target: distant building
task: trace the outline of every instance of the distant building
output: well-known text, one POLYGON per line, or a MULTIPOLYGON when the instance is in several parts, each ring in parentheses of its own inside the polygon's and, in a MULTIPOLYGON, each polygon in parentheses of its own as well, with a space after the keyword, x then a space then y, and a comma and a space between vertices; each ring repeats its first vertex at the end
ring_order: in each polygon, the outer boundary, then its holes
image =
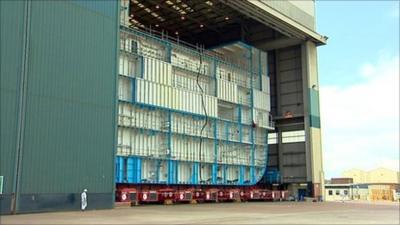
POLYGON ((380 200, 399 200, 398 196, 400 191, 399 173, 390 169, 378 168, 373 170, 367 171, 356 169, 345 171, 342 178, 333 178, 325 184, 325 201, 365 200, 371 201, 380 200))
POLYGON ((332 184, 349 184, 354 183, 353 180, 353 178, 332 178, 330 182, 332 184))
POLYGON ((398 184, 400 183, 399 172, 397 171, 392 170, 384 168, 379 168, 368 171, 360 170, 358 169, 354 169, 348 170, 342 173, 342 176, 345 177, 349 178, 353 178, 353 183, 389 183, 398 184))
POLYGON ((325 184, 325 201, 335 201, 348 200, 352 200, 353 193, 352 192, 352 184, 335 184, 331 183, 329 184, 325 184))
POLYGON ((385 200, 392 201, 396 201, 400 199, 398 197, 399 193, 399 184, 380 184, 372 183, 350 184, 335 184, 331 183, 325 185, 325 201, 340 201, 357 200, 378 201, 385 200))

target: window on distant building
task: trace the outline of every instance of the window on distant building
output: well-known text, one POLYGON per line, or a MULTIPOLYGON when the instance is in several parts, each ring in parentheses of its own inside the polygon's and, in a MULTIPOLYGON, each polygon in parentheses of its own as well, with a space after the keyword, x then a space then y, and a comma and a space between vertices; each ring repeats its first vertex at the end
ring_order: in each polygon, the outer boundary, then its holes
POLYGON ((348 190, 344 190, 344 195, 348 195, 348 190))
POLYGON ((333 191, 331 190, 330 189, 328 193, 330 196, 333 195, 333 191))
POLYGON ((336 190, 336 195, 340 195, 340 190, 336 190))

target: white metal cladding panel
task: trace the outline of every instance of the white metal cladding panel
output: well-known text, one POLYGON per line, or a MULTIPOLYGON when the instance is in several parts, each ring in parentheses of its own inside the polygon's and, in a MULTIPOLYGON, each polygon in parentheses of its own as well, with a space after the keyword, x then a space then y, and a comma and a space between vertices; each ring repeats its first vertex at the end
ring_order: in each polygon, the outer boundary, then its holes
POLYGON ((228 136, 229 134, 229 140, 235 141, 239 141, 239 127, 235 124, 231 124, 229 127, 228 132, 229 132, 228 136))
POLYGON ((202 92, 197 83, 197 77, 192 73, 180 70, 175 68, 172 73, 173 74, 172 79, 172 85, 177 88, 183 89, 200 93, 211 94, 210 91, 210 83, 209 78, 205 78, 202 74, 199 78, 199 84, 202 88, 204 92, 202 92))
POLYGON ((175 133, 184 133, 183 128, 184 130, 185 124, 182 123, 183 120, 182 115, 178 114, 172 114, 171 121, 171 131, 175 133))
POLYGON ((179 162, 178 165, 178 182, 181 183, 189 183, 191 182, 190 177, 191 179, 192 169, 192 165, 188 163, 179 162))
POLYGON ((226 170, 226 177, 227 181, 238 181, 239 177, 239 167, 237 166, 228 166, 226 170))
POLYGON ((250 165, 251 161, 250 156, 251 158, 250 149, 251 145, 240 146, 240 151, 238 152, 238 156, 239 164, 244 165, 250 165))
MULTIPOLYGON (((129 14, 129 10, 121 10, 120 19, 120 24, 128 26, 130 22, 129 19, 130 19, 129 14)), ((130 1, 128 0, 121 0, 120 2, 121 8, 129 8, 129 5, 130 1)))
POLYGON ((137 77, 141 75, 141 70, 140 61, 139 57, 125 56, 127 55, 120 54, 119 65, 119 74, 132 77, 137 77))
POLYGON ((263 176, 265 171, 265 167, 263 166, 261 167, 256 167, 255 170, 255 174, 256 180, 260 180, 262 176, 263 176))
POLYGON ((213 96, 205 95, 204 96, 206 97, 204 97, 206 105, 207 112, 209 116, 217 117, 218 115, 218 111, 217 98, 213 96))
POLYGON ((185 107, 185 103, 184 98, 185 100, 184 92, 178 89, 176 89, 177 94, 179 101, 179 106, 178 104, 176 109, 181 110, 185 110, 184 105, 185 107))
POLYGON ((238 102, 238 89, 236 84, 232 82, 226 81, 221 79, 217 79, 217 86, 218 84, 217 91, 217 97, 220 99, 231 102, 236 103, 238 102))
POLYGON ((262 88, 262 92, 269 94, 270 94, 270 78, 267 76, 262 76, 262 82, 261 80, 262 88))
POLYGON ((157 162, 154 160, 147 159, 142 161, 142 172, 141 176, 143 181, 154 182, 156 181, 157 169, 157 162))
POLYGON ((221 165, 218 165, 217 170, 217 174, 218 180, 223 178, 223 169, 221 165))
POLYGON ((221 154, 224 159, 223 161, 226 163, 233 164, 238 164, 237 160, 237 156, 238 150, 237 148, 230 144, 225 144, 223 148, 222 149, 221 154))
POLYGON ((268 130, 264 129, 257 128, 255 132, 255 140, 256 144, 266 144, 267 139, 266 135, 267 137, 267 131, 268 130))
POLYGON ((159 105, 155 102, 158 100, 155 95, 156 94, 156 90, 155 90, 157 87, 158 86, 154 83, 150 82, 146 82, 146 84, 148 87, 146 93, 148 97, 148 99, 146 103, 148 104, 155 105, 159 105))
POLYGON ((171 144, 171 154, 173 158, 177 160, 192 161, 200 161, 201 156, 201 162, 213 162, 214 158, 214 150, 213 141, 209 140, 203 140, 201 151, 200 155, 200 144, 199 139, 195 138, 183 138, 180 136, 173 136, 171 144))
POLYGON ((238 103, 245 105, 250 105, 251 101, 250 90, 242 88, 238 88, 238 103))
POLYGON ((259 73, 258 72, 260 68, 260 50, 256 49, 257 48, 252 48, 252 60, 253 72, 259 73))
POLYGON ((243 160, 243 158, 240 158, 241 154, 241 151, 243 151, 243 149, 236 145, 224 143, 220 142, 218 146, 218 151, 219 153, 218 158, 218 162, 226 164, 241 164, 242 162, 246 163, 246 160, 243 160))
POLYGON ((132 115, 130 111, 127 106, 127 104, 122 103, 118 105, 118 125, 126 126, 130 126, 132 123, 132 115))
POLYGON ((210 181, 212 177, 212 169, 211 165, 203 165, 200 167, 201 173, 201 177, 199 175, 199 180, 201 179, 201 181, 210 181))
POLYGON ((132 82, 129 78, 119 77, 118 80, 118 95, 120 100, 131 101, 132 101, 132 82))
POLYGON ((267 74, 267 53, 263 51, 261 51, 255 48, 252 48, 252 56, 253 72, 257 73, 258 75, 261 71, 261 75, 266 76, 267 74))
POLYGON ((226 135, 225 126, 224 128, 225 124, 225 123, 218 121, 217 128, 217 138, 220 139, 226 139, 226 135))
POLYGON ((241 86, 246 87, 250 87, 250 78, 248 72, 245 71, 235 67, 227 65, 223 63, 219 63, 217 66, 217 78, 233 82, 241 86))
POLYGON ((201 134, 201 130, 205 122, 206 122, 205 119, 195 119, 191 116, 185 116, 177 114, 173 114, 172 117, 172 131, 177 133, 186 134, 197 136, 200 136, 212 138, 213 136, 213 129, 212 125, 210 121, 209 120, 207 124, 204 128, 203 132, 201 134))
POLYGON ((268 62, 268 57, 266 52, 262 51, 261 52, 261 66, 260 64, 261 68, 262 76, 267 76, 268 68, 267 70, 268 62))
POLYGON ((175 108, 176 108, 175 105, 175 95, 173 89, 175 89, 169 86, 166 87, 167 91, 166 89, 165 105, 166 107, 175 108))
POLYGON ((265 166, 266 163, 265 152, 264 146, 257 146, 255 150, 255 165, 258 166, 265 166))
POLYGON ((195 100, 195 96, 196 98, 197 96, 196 94, 191 92, 183 91, 185 94, 184 93, 185 98, 184 96, 185 107, 185 111, 192 112, 194 112, 195 105, 193 104, 195 100))
POLYGON ((118 136, 117 151, 117 155, 121 155, 125 156, 130 155, 131 151, 130 145, 127 145, 123 143, 127 141, 124 140, 124 133, 122 128, 118 128, 118 136))
POLYGON ((162 161, 160 164, 159 177, 159 181, 162 182, 166 182, 168 178, 168 168, 167 161, 162 161))
POLYGON ((201 102, 201 96, 197 94, 191 93, 192 97, 191 99, 188 99, 188 103, 186 104, 191 105, 190 109, 193 113, 200 114, 201 114, 200 108, 202 107, 201 102))
POLYGON ((135 36, 137 44, 137 50, 138 54, 142 55, 146 57, 154 58, 158 59, 163 60, 166 58, 166 53, 165 48, 162 44, 151 41, 141 37, 136 37, 135 36))
MULTIPOLYGON (((184 111, 194 113, 205 115, 201 100, 201 95, 197 93, 192 92, 179 89, 172 89, 168 86, 155 83, 141 79, 136 79, 136 91, 137 101, 141 103, 166 107, 184 111), (171 97, 167 96, 171 93, 171 97)), ((203 95, 204 101, 204 105, 208 116, 217 117, 217 98, 213 96, 203 95)))
POLYGON ((261 91, 260 91, 253 89, 253 103, 255 108, 263 110, 270 111, 270 95, 261 91))
POLYGON ((242 129, 242 142, 247 143, 251 143, 251 128, 248 126, 243 126, 242 129))
POLYGON ((186 54, 175 49, 172 49, 171 58, 171 63, 176 66, 190 71, 194 73, 198 73, 199 72, 206 75, 210 75, 210 62, 209 62, 203 58, 202 60, 202 64, 200 66, 200 60, 198 56, 193 56, 189 54, 186 54))
POLYGON ((117 151, 117 154, 120 155, 130 155, 131 153, 131 149, 130 136, 129 136, 130 134, 126 128, 118 128, 119 139, 118 140, 118 146, 120 151, 117 151))
POLYGON ((247 167, 246 166, 244 174, 243 179, 245 182, 249 182, 250 180, 250 169, 251 168, 247 167))
POLYGON ((168 89, 169 95, 168 105, 172 108, 175 109, 177 109, 180 103, 179 102, 179 98, 177 90, 174 88, 169 87, 171 88, 168 89))
POLYGON ((133 129, 120 127, 118 129, 118 138, 119 142, 118 144, 123 150, 123 152, 117 152, 117 155, 131 155, 151 157, 165 157, 166 153, 166 141, 164 136, 158 134, 150 135, 133 129))
POLYGON ((168 63, 163 61, 152 58, 148 58, 144 57, 143 60, 143 78, 150 81, 154 82, 168 85, 172 85, 172 68, 171 64, 168 63))
POLYGON ((166 119, 166 115, 164 112, 156 110, 148 110, 144 109, 125 103, 119 103, 119 119, 118 124, 129 127, 133 127, 146 128, 156 130, 161 130, 166 119))
POLYGON ((268 128, 269 126, 269 112, 267 111, 256 109, 254 111, 254 119, 256 124, 261 127, 268 128))
POLYGON ((244 108, 244 106, 241 110, 241 117, 242 123, 246 124, 250 124, 252 123, 251 118, 251 113, 250 108, 244 108))
POLYGON ((120 37, 120 48, 125 51, 132 53, 135 53, 137 46, 136 41, 131 38, 127 35, 126 34, 122 34, 120 37))

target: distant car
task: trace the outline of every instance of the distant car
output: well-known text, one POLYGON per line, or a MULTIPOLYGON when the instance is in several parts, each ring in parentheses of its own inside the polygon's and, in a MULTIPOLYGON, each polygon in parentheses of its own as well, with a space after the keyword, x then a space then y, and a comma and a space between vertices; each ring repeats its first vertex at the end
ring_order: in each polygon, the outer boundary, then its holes
POLYGON ((297 199, 293 196, 291 194, 288 198, 288 201, 295 201, 297 199))

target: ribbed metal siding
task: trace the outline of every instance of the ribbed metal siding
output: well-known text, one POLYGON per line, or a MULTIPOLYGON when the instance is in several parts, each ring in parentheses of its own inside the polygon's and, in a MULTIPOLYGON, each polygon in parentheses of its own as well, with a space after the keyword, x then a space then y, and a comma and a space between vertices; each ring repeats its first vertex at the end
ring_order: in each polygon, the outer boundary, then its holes
POLYGON ((14 178, 13 180, 15 165, 15 155, 17 132, 17 114, 19 77, 21 72, 23 28, 24 8, 24 2, 20 1, 0 1, 0 86, 0 150, 0 176, 4 176, 4 186, 3 192, 5 195, 12 193, 14 178))
POLYGON ((113 193, 113 175, 115 92, 116 57, 117 45, 117 2, 98 2, 98 4, 106 4, 111 16, 102 14, 97 11, 89 11, 77 4, 64 1, 32 1, 30 24, 31 24, 27 94, 25 134, 22 163, 21 186, 21 193, 78 193, 84 188, 89 189, 91 193, 113 193))
MULTIPOLYGON (((269 1, 259 0, 259 2, 272 8, 287 16, 292 19, 301 24, 312 30, 315 30, 315 20, 313 16, 301 9, 299 7, 288 1, 269 1)), ((255 0, 247 0, 250 1, 250 2, 255 0)), ((310 4, 314 4, 312 3, 307 3, 310 4)))

